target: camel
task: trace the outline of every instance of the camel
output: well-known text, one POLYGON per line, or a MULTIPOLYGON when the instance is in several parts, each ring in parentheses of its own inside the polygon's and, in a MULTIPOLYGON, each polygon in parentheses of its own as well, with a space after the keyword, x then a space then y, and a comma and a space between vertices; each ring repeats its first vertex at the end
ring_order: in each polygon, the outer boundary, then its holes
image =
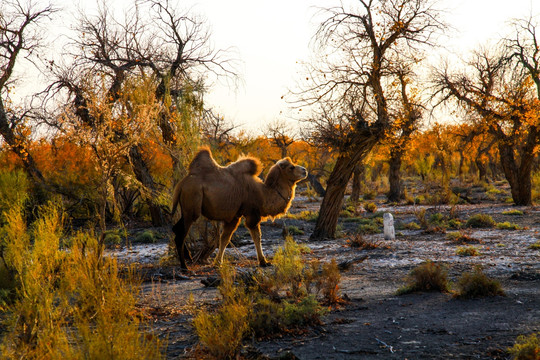
POLYGON ((187 271, 185 257, 189 258, 189 253, 184 246, 186 236, 192 224, 202 215, 211 220, 222 221, 224 225, 220 237, 218 254, 215 259, 215 265, 221 264, 225 250, 238 226, 242 217, 245 217, 245 225, 250 233, 255 245, 259 265, 263 267, 269 264, 262 252, 260 222, 268 218, 272 219, 287 212, 294 197, 296 184, 301 180, 307 177, 307 170, 303 167, 294 165, 289 157, 280 160, 272 166, 264 182, 258 176, 261 171, 261 165, 258 159, 251 157, 243 157, 227 166, 221 166, 217 164, 208 148, 201 148, 189 166, 188 175, 175 186, 172 202, 172 212, 173 216, 179 204, 181 211, 181 217, 172 228, 175 235, 176 247, 182 270, 187 271))

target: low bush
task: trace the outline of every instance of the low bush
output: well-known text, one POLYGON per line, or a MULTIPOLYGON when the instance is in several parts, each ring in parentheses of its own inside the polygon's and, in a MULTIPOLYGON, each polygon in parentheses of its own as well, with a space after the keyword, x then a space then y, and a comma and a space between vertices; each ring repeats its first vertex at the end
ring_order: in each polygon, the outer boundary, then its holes
POLYGON ((504 292, 500 283, 496 280, 490 278, 482 271, 481 267, 476 267, 473 272, 467 272, 461 275, 457 284, 458 289, 456 293, 456 297, 461 298, 475 298, 497 296, 504 296, 504 292))
POLYGON ((95 237, 79 232, 70 238, 68 251, 64 251, 62 211, 52 203, 40 208, 38 217, 29 230, 25 228, 24 217, 20 205, 3 212, 11 220, 2 227, 6 265, 13 274, 17 285, 12 302, 5 308, 6 330, 0 344, 0 352, 5 359, 23 358, 28 359, 59 359, 106 358, 125 359, 129 358, 158 359, 162 358, 160 341, 151 333, 144 330, 145 326, 136 307, 136 295, 140 286, 131 268, 126 269, 120 278, 117 260, 102 257, 102 248, 95 237))
POLYGON ((291 236, 298 235, 303 235, 304 233, 304 231, 300 229, 296 226, 291 226, 293 225, 286 227, 286 234, 289 235, 293 235, 291 236))
POLYGON ((415 222, 413 221, 402 225, 403 230, 404 229, 411 230, 420 230, 421 228, 421 226, 415 222))
POLYGON ((457 243, 464 244, 472 242, 478 242, 479 240, 472 237, 466 233, 461 231, 454 231, 446 234, 446 238, 451 241, 457 243))
POLYGON ((407 284, 398 290, 398 295, 408 294, 408 293, 424 291, 430 291, 449 292, 449 285, 447 277, 447 273, 443 266, 430 261, 426 261, 415 268, 410 272, 407 278, 407 284))
POLYGON ((492 217, 490 215, 486 214, 475 214, 468 219, 466 223, 466 227, 473 228, 490 228, 495 226, 496 224, 492 217))
POLYGON ((507 215, 518 216, 524 215, 523 211, 515 209, 511 210, 510 210, 502 212, 503 215, 507 215))
POLYGON ((318 217, 318 212, 316 211, 312 211, 306 210, 299 213, 288 213, 285 217, 290 219, 301 220, 312 222, 316 221, 318 217))
POLYGON ((363 234, 375 234, 380 233, 382 232, 379 226, 372 222, 364 224, 360 224, 357 228, 358 233, 363 234))
POLYGON ((475 246, 460 246, 462 247, 458 247, 456 251, 456 254, 460 256, 477 256, 480 254, 478 248, 475 246))
POLYGON ((540 360, 540 339, 538 333, 534 333, 528 336, 522 335, 518 336, 515 343, 513 347, 508 349, 508 351, 512 356, 512 360, 540 360))
POLYGON ((154 243, 157 241, 156 236, 152 230, 144 230, 144 231, 137 234, 135 238, 135 242, 140 243, 154 243))
POLYGON ((520 226, 514 223, 506 222, 501 222, 496 224, 497 229, 504 230, 518 230, 522 229, 520 226))
POLYGON ((363 250, 370 250, 383 247, 388 249, 388 246, 386 246, 380 242, 372 241, 368 240, 363 237, 361 233, 356 233, 358 234, 355 234, 348 240, 349 246, 353 248, 357 248, 363 250))
POLYGON ((375 203, 371 202, 367 202, 363 205, 365 210, 369 213, 375 213, 377 209, 377 205, 375 203))
POLYGON ((534 243, 530 245, 529 244, 529 249, 534 250, 540 250, 540 240, 534 243))

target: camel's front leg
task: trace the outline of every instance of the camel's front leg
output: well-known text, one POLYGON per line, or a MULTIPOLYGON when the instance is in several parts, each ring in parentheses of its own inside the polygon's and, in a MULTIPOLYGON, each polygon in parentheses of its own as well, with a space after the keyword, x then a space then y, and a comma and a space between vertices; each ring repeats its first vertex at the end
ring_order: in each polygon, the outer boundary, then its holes
POLYGON ((220 265, 223 260, 224 252, 231 239, 232 235, 237 228, 240 222, 240 217, 230 222, 224 224, 220 239, 218 255, 216 257, 214 261, 214 265, 220 265))
POLYGON ((261 235, 260 224, 258 223, 257 222, 256 226, 248 227, 248 229, 254 242, 257 254, 258 261, 260 266, 263 267, 270 265, 270 262, 267 261, 264 255, 262 250, 261 239, 261 235))

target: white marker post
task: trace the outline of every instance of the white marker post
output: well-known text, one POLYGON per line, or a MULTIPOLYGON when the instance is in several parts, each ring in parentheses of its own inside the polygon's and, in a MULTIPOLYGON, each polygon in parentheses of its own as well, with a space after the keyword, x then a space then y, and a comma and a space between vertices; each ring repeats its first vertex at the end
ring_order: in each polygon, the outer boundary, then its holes
POLYGON ((395 239, 395 235, 394 222, 393 217, 391 213, 384 213, 383 217, 384 231, 384 239, 387 240, 393 240, 395 239))

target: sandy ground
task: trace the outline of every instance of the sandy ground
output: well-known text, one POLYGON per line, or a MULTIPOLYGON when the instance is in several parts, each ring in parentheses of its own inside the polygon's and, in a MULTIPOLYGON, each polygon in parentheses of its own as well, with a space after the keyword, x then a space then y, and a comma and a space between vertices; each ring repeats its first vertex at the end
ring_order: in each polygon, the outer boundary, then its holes
MULTIPOLYGON (((382 234, 364 235, 369 240, 385 245, 373 250, 360 250, 349 246, 346 236, 332 241, 309 242, 308 237, 315 223, 284 218, 262 226, 264 252, 269 258, 283 244, 282 227, 293 225, 304 231, 305 235, 295 235, 295 240, 309 246, 313 251, 307 256, 326 261, 335 258, 339 261, 367 255, 367 259, 342 273, 341 293, 349 299, 349 303, 331 312, 324 317, 322 325, 310 329, 302 335, 286 335, 262 342, 246 341, 247 346, 260 358, 273 358, 328 359, 508 359, 507 348, 512 346, 517 336, 540 331, 540 250, 529 249, 530 245, 540 240, 540 207, 517 207, 501 204, 490 203, 479 205, 460 205, 452 210, 464 221, 472 214, 488 213, 498 222, 509 221, 521 225, 522 230, 475 229, 467 230, 468 235, 476 240, 473 245, 478 248, 480 255, 466 257, 455 255, 458 245, 448 239, 445 233, 439 232, 426 234, 423 230, 397 230, 396 240, 384 240, 382 234), (396 292, 411 269, 426 260, 432 260, 445 265, 451 281, 456 281, 463 272, 472 270, 476 265, 481 265, 487 275, 500 281, 507 296, 469 300, 454 299, 451 294, 425 293, 397 296, 396 292), (503 215, 509 209, 523 210, 524 215, 503 215)), ((113 253, 123 261, 150 264, 144 280, 140 306, 145 309, 154 331, 168 341, 167 354, 168 359, 183 358, 198 341, 190 324, 194 310, 203 306, 215 306, 218 296, 216 288, 205 288, 200 282, 215 271, 209 266, 196 267, 189 277, 182 276, 175 266, 156 265, 168 248, 166 243, 135 245, 130 251, 120 249, 113 253)), ((256 257, 254 247, 246 231, 239 229, 235 246, 226 251, 234 262, 255 264, 256 257)), ((378 210, 393 213, 397 225, 414 221, 420 206, 380 206, 378 210)), ((321 202, 311 202, 304 198, 297 198, 291 209, 293 213, 305 210, 317 210, 321 202)), ((427 207, 425 212, 448 214, 451 208, 444 206, 427 207)), ((344 233, 353 231, 359 225, 353 221, 341 223, 344 233)))

